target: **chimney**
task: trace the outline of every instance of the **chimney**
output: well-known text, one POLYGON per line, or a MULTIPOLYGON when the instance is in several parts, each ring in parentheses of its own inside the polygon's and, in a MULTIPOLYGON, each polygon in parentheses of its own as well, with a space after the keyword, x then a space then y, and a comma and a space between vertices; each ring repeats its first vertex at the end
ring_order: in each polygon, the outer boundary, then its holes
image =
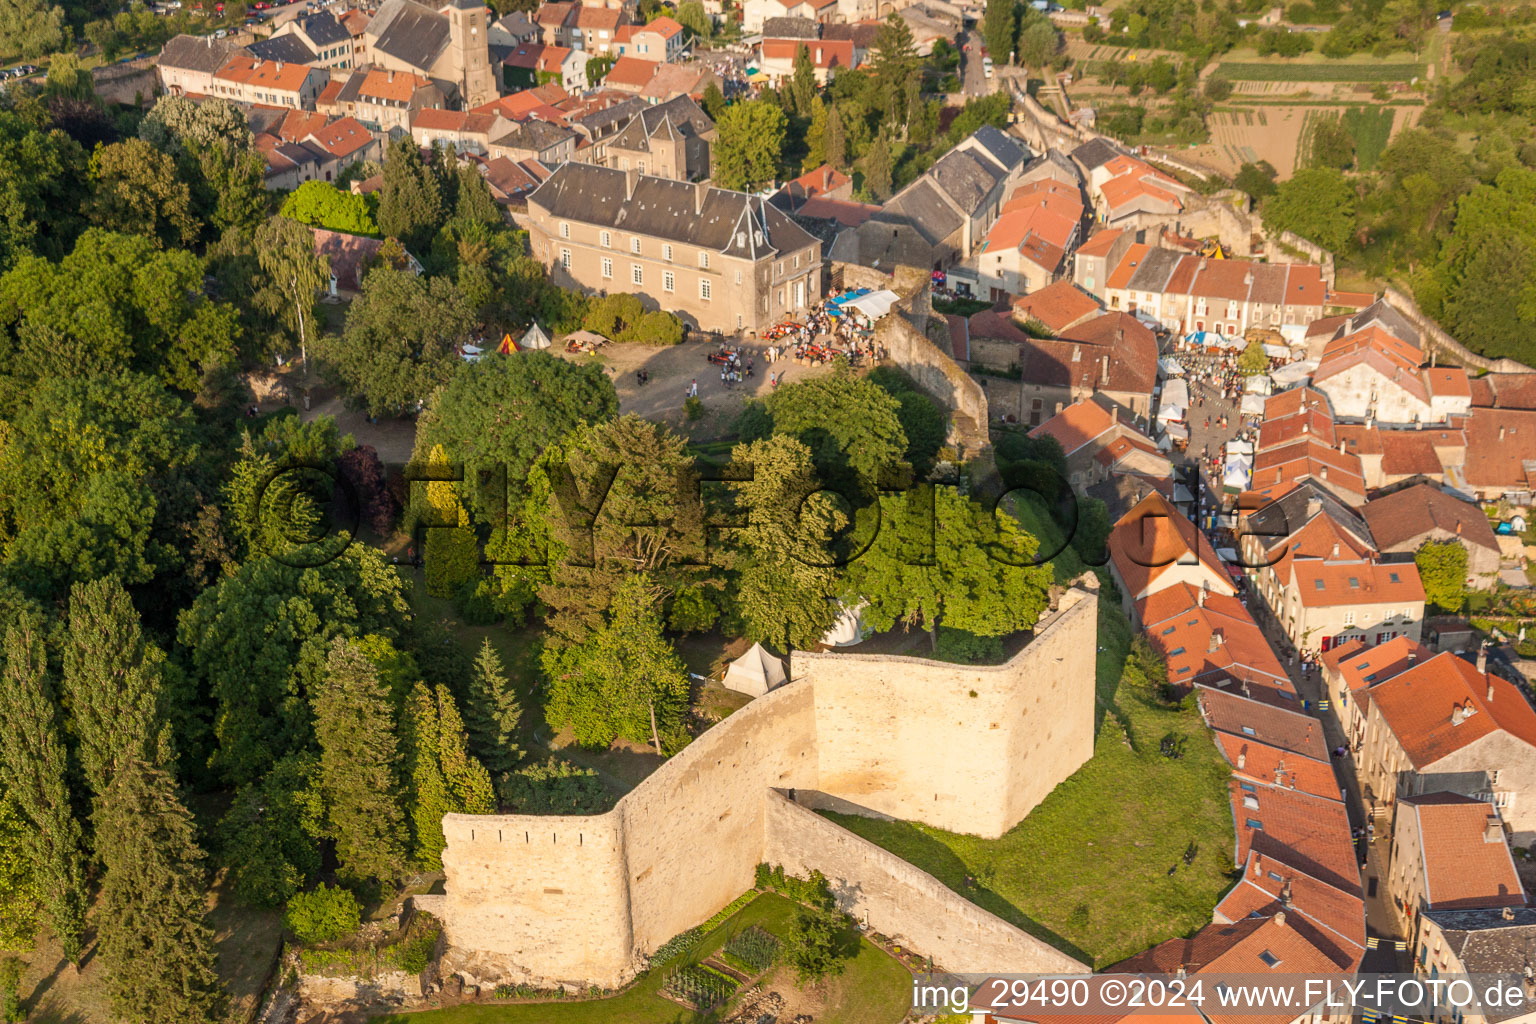
POLYGON ((1505 433, 1506 429, 1502 424, 1499 431, 1499 440, 1500 442, 1504 441, 1505 437, 1505 433))
POLYGON ((1407 656, 1407 660, 1410 665, 1415 664, 1417 656, 1416 652, 1410 651, 1407 656))
POLYGON ((1197 603, 1198 607, 1202 608, 1205 606, 1207 594, 1210 586, 1208 584, 1203 584, 1197 596, 1197 603))
POLYGON ((1302 434, 1307 436, 1310 432, 1310 423, 1304 420, 1302 428, 1302 434))
POLYGON ((1462 705, 1458 704, 1453 707, 1451 718, 1451 725, 1458 726, 1465 720, 1465 714, 1462 705))
POLYGON ((1507 906, 1502 909, 1501 914, 1502 920, 1509 922, 1514 920, 1515 916, 1514 908, 1507 906))
POLYGON ((1292 888, 1291 881, 1288 877, 1283 885, 1280 895, 1280 900, 1283 906, 1290 906, 1292 899, 1292 888))
POLYGON ((1332 559, 1338 559, 1340 554, 1340 546, 1336 541, 1332 547, 1332 559))
POLYGON ((1321 467, 1320 474, 1320 478, 1324 481, 1328 481, 1328 467, 1324 466, 1325 467, 1321 467))
POLYGON ((1212 631, 1208 647, 1208 652, 1213 652, 1220 648, 1224 641, 1223 631, 1218 629, 1212 631))
POLYGON ((1107 387, 1109 375, 1109 356, 1106 354, 1102 356, 1101 373, 1101 384, 1107 387))
POLYGON ((626 201, 632 198, 634 193, 635 188, 638 182, 639 172, 637 168, 629 168, 624 171, 625 177, 625 187, 626 201))
POLYGON ((1347 452, 1347 443, 1346 439, 1341 439, 1339 443, 1339 450, 1342 454, 1342 452, 1347 452))
POLYGON ((1306 510, 1306 517, 1308 521, 1316 517, 1321 511, 1321 502, 1320 497, 1314 496, 1308 498, 1306 510))
POLYGON ((395 72, 392 69, 387 71, 387 82, 392 83, 394 79, 395 72))
POLYGON ((1246 764, 1246 744, 1239 752, 1236 767, 1240 770, 1244 769, 1246 764))
POLYGON ((1487 643, 1485 640, 1479 647, 1476 663, 1477 672, 1486 674, 1487 668, 1487 655, 1486 653, 1487 643))
POLYGON ((1504 835, 1501 823, 1497 815, 1491 814, 1486 818, 1484 841, 1490 843, 1503 843, 1504 835))
POLYGON ((1279 927, 1285 927, 1286 921, 1286 915, 1284 911, 1280 910, 1275 913, 1274 918, 1274 923, 1279 927))

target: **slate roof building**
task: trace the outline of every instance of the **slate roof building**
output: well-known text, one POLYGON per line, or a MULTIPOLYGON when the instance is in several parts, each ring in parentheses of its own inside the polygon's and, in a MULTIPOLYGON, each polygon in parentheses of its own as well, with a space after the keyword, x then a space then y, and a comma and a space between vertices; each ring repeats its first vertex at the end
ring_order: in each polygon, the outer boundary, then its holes
POLYGON ((329 69, 350 69, 360 62, 355 50, 352 34, 345 24, 327 10, 319 13, 303 15, 283 23, 268 39, 251 44, 246 48, 254 55, 273 60, 298 61, 329 69))
POLYGON ((781 211, 759 198, 712 187, 573 162, 562 165, 528 198, 530 239, 534 255, 550 266, 557 281, 596 292, 620 291, 638 295, 647 305, 672 311, 704 330, 761 331, 789 316, 804 312, 824 294, 821 243, 781 211))
POLYGON ((231 39, 217 40, 210 36, 202 37, 182 34, 175 36, 166 42, 156 60, 156 72, 162 88, 170 95, 213 96, 213 77, 226 63, 233 54, 244 51, 231 39))
MULTIPOLYGON (((1495 909, 1454 910, 1429 910, 1420 915, 1418 932, 1413 933, 1414 969, 1422 976, 1448 977, 1472 973, 1515 975, 1525 980, 1527 971, 1536 961, 1536 910, 1529 907, 1506 907, 1495 909)), ((1528 1016, 1536 989, 1528 979, 1521 982, 1524 1003, 1514 1006, 1482 1006, 1475 1008, 1443 1008, 1440 1017, 1453 1018, 1458 1011, 1464 1024, 1494 1024, 1528 1016)))
POLYGON ((963 141, 883 205, 882 211, 857 229, 857 263, 866 266, 887 268, 899 264, 928 269, 947 269, 974 252, 999 216, 1006 197, 1031 155, 1023 143, 990 126, 985 126, 963 141))
POLYGON ((643 174, 683 181, 701 180, 711 176, 711 145, 716 136, 715 123, 689 95, 679 95, 662 103, 638 109, 623 127, 607 141, 602 165, 625 171, 633 168, 643 174))
POLYGON ((369 61, 383 70, 410 73, 447 84, 445 94, 456 90, 465 107, 474 107, 496 99, 497 88, 489 57, 487 9, 473 0, 450 0, 435 8, 407 0, 384 0, 364 32, 369 61))

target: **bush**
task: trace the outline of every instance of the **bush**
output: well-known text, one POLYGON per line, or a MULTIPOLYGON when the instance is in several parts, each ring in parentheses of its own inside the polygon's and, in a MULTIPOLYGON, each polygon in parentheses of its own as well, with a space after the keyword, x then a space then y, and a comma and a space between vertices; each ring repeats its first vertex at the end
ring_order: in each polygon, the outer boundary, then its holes
POLYGON ((685 400, 684 405, 684 409, 687 420, 691 422, 697 421, 701 419, 705 413, 705 407, 703 402, 696 396, 689 395, 685 400))
POLYGON ((819 870, 813 870, 809 878, 800 878, 786 873, 781 865, 759 864, 756 870, 758 885, 776 892, 792 900, 814 906, 830 907, 835 905, 827 879, 819 870))
POLYGON ((376 236, 380 233, 375 218, 375 201, 368 197, 341 190, 327 182, 309 181, 299 186, 284 202, 281 211, 282 215, 305 224, 343 233, 371 236, 376 236))
POLYGON ((671 346, 681 343, 684 334, 682 321, 672 313, 658 310, 646 313, 630 328, 620 340, 631 341, 654 346, 671 346))
POLYGON ((352 892, 342 887, 329 887, 322 883, 314 891, 296 894, 289 899, 284 919, 285 926, 304 944, 314 944, 330 942, 357 930, 360 924, 360 908, 352 892))
POLYGON ((647 958, 650 965, 662 964, 690 953, 699 943, 703 936, 703 929, 695 927, 680 933, 662 945, 647 958))
POLYGON ((940 626, 935 656, 938 660, 960 664, 995 664, 1001 661, 1003 654, 1002 641, 996 637, 983 637, 962 630, 940 626))
POLYGON ((785 949, 785 961, 796 970, 797 979, 802 986, 842 973, 845 958, 840 952, 838 938, 846 919, 845 915, 826 907, 805 907, 797 911, 785 949))
POLYGON ((0 960, 0 1020, 9 1023, 25 1020, 20 1007, 19 987, 26 964, 17 956, 9 955, 0 960))
POLYGON ((497 600, 498 589, 491 579, 483 578, 466 582, 453 597, 453 605, 463 623, 472 626, 494 625, 504 617, 497 600))
POLYGON ((510 774, 500 787, 500 797, 510 813, 541 814, 594 814, 606 812, 612 804, 612 799, 594 771, 552 756, 545 762, 524 767, 510 774))

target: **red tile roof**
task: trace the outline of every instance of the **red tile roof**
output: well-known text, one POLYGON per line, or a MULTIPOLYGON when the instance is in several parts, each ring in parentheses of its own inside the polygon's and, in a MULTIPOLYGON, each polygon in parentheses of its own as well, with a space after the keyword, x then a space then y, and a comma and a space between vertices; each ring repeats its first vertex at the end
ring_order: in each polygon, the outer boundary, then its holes
POLYGON ((1412 562, 1379 564, 1369 561, 1330 561, 1297 558, 1292 561, 1292 571, 1301 603, 1304 607, 1327 608, 1369 604, 1385 604, 1405 607, 1424 601, 1424 592, 1416 566, 1412 562))
POLYGON ((1112 270, 1106 282, 1105 287, 1111 289, 1123 289, 1130 281, 1141 261, 1145 258, 1151 247, 1142 243, 1135 243, 1127 249, 1119 264, 1112 270))
POLYGON ((1315 437, 1308 436, 1300 440, 1259 452, 1255 456, 1250 485, 1252 491, 1263 497, 1273 499, 1280 496, 1296 483, 1309 479, 1315 480, 1353 505, 1363 503, 1367 494, 1359 455, 1339 451, 1315 437))
POLYGON ((1288 676, 1259 627, 1238 598, 1214 593, 1206 596, 1202 607, 1200 588, 1185 583, 1156 592, 1136 603, 1137 616, 1152 645, 1166 661, 1168 681, 1183 686, 1199 684, 1222 686, 1234 681, 1295 695, 1288 676))
POLYGON ((666 16, 662 16, 647 23, 644 30, 654 32, 669 40, 683 32, 685 28, 673 18, 666 16))
POLYGON ((851 182, 851 178, 827 164, 823 164, 786 184, 786 188, 793 186, 798 188, 798 194, 810 198, 841 188, 851 182))
POLYGON ((1370 688, 1371 699, 1415 767, 1422 770, 1489 734, 1501 731, 1530 746, 1536 746, 1536 713, 1518 689, 1500 677, 1479 673, 1473 665, 1447 651, 1370 688))
POLYGON ((1098 312, 1100 308, 1097 301, 1063 278, 1032 293, 1012 299, 1012 307, 1016 316, 1026 319, 1033 318, 1053 332, 1061 332, 1098 312))
POLYGON ((1111 533, 1109 544, 1112 564, 1133 602, 1161 589, 1157 582, 1175 569, 1184 569, 1196 562, 1215 593, 1234 594, 1229 577, 1204 534, 1162 495, 1153 493, 1143 498, 1118 521, 1111 533))
POLYGON ((1420 846, 1418 869, 1425 882, 1425 899, 1429 909, 1471 909, 1526 905, 1525 897, 1496 809, 1490 804, 1458 794, 1440 793, 1417 797, 1409 796, 1400 798, 1397 829, 1417 829, 1420 846))
POLYGON ((1341 800, 1341 790, 1330 763, 1264 744, 1255 739, 1218 732, 1215 736, 1218 747, 1231 765, 1234 776, 1256 783, 1294 790, 1330 800, 1341 800))
POLYGON ((806 200, 795 208, 796 214, 814 218, 834 220, 847 227, 856 227, 868 220, 881 210, 881 206, 845 200, 833 199, 822 196, 817 196, 806 200))
POLYGON ((764 39, 761 45, 761 55, 763 60, 777 59, 791 61, 795 59, 800 46, 806 46, 815 67, 823 69, 840 68, 852 69, 855 65, 853 40, 764 39))
POLYGON ((1467 483, 1482 490, 1525 490, 1536 486, 1536 411, 1501 408, 1496 410, 1474 409, 1466 421, 1464 429, 1467 443, 1463 474, 1467 483))
POLYGON ((1434 653, 1403 634, 1381 645, 1369 646, 1362 640, 1356 638, 1321 655, 1324 667, 1340 677, 1350 692, 1357 691, 1386 680, 1411 667, 1417 662, 1428 660, 1434 653))
POLYGON ((1321 723, 1297 710, 1245 697, 1240 693, 1201 686, 1197 688, 1199 705, 1206 724, 1217 732, 1256 739, 1269 745, 1319 760, 1327 760, 1329 755, 1321 723))
POLYGON ((337 158, 346 158, 368 146, 374 139, 372 133, 353 117, 345 117, 318 130, 310 136, 316 143, 337 158))
POLYGON ((1330 341, 1324 348, 1319 365, 1312 375, 1313 384, 1327 380, 1355 366, 1365 364, 1423 402, 1429 401, 1429 394, 1419 370, 1423 357, 1422 351, 1412 343, 1396 337, 1373 324, 1366 328, 1330 341))
POLYGON ((1457 536, 1465 543, 1498 550, 1498 543, 1487 517, 1481 508, 1427 484, 1419 484, 1372 500, 1362 507, 1361 511, 1380 549, 1384 551, 1391 550, 1437 530, 1457 536))
POLYGON ((1052 436, 1060 443, 1064 453, 1070 455, 1084 445, 1106 433, 1114 427, 1116 421, 1114 415, 1105 407, 1090 397, 1078 400, 1030 431, 1029 437, 1052 436))
POLYGON ((1111 248, 1123 233, 1121 229, 1110 228, 1097 231, 1086 240, 1084 244, 1076 250, 1079 255, 1094 257, 1107 257, 1111 248))
POLYGON ((660 62, 645 60, 627 55, 619 57, 603 80, 606 86, 626 85, 638 88, 645 86, 656 72, 660 62))
POLYGON ((416 90, 427 85, 427 80, 412 73, 404 72, 389 72, 378 69, 372 69, 366 75, 358 90, 358 96, 405 103, 410 101, 416 90))
POLYGON ((1290 864, 1282 857, 1249 853, 1241 881, 1221 900, 1216 909, 1217 920, 1240 921, 1255 913, 1268 918, 1278 909, 1303 916, 1318 929, 1322 938, 1358 963, 1365 950, 1366 932, 1364 904, 1361 898, 1319 880, 1290 864))
POLYGON ((1359 864, 1344 803, 1336 798, 1324 799, 1298 791, 1270 786, 1256 786, 1253 793, 1244 790, 1235 778, 1228 783, 1237 830, 1239 863, 1251 852, 1282 857, 1323 881, 1348 893, 1360 894, 1359 864))

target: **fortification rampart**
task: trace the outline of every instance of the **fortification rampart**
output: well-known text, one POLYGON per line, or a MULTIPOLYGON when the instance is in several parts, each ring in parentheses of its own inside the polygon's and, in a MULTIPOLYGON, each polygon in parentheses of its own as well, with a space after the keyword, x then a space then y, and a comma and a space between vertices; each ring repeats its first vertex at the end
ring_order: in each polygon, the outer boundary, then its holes
MULTIPOLYGON (((643 957, 680 932, 700 923, 752 884, 755 865, 765 859, 772 789, 823 793, 842 809, 912 819, 952 830, 994 836, 1012 826, 1091 755, 1097 582, 1087 575, 1039 622, 1033 641, 1004 665, 976 669, 914 658, 795 653, 794 680, 756 700, 695 740, 601 816, 445 815, 445 895, 440 904, 452 967, 467 966, 479 977, 585 986, 623 984, 643 966, 643 957)), ((880 878, 882 931, 927 937, 922 950, 947 967, 950 957, 970 958, 980 942, 1008 945, 1011 932, 949 930, 920 918, 933 909, 931 894, 899 892, 910 876, 886 867, 880 878)), ((814 844, 796 852, 796 863, 816 867, 819 849, 814 844)), ((846 860, 847 885, 860 883, 846 860)), ((975 907, 971 909, 1005 929, 1010 927, 975 907)))
POLYGON ((947 970, 965 973, 996 972, 1002 964, 1011 973, 1088 973, 1087 966, 956 894, 933 876, 774 791, 767 798, 763 859, 803 876, 815 869, 826 875, 840 909, 907 948, 924 951, 942 950, 942 964, 947 970))

